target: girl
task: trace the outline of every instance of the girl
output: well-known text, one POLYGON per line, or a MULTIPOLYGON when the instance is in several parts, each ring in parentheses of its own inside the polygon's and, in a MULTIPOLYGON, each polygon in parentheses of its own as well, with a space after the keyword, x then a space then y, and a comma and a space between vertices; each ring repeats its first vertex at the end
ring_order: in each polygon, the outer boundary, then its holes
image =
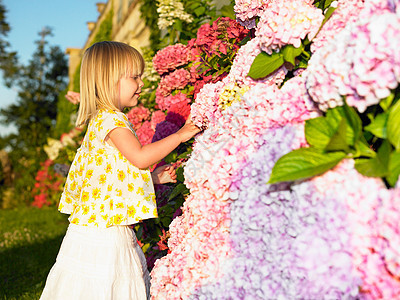
POLYGON ((143 85, 141 77, 144 67, 144 60, 137 50, 125 44, 117 42, 99 42, 87 49, 82 59, 80 83, 81 89, 77 125, 88 124, 87 132, 71 166, 58 209, 63 213, 70 214, 70 224, 63 241, 55 264, 50 271, 40 299, 82 299, 86 300, 93 299, 149 299, 149 276, 143 252, 137 243, 135 234, 129 226, 144 219, 157 217, 156 204, 153 183, 157 184, 175 181, 176 175, 171 167, 159 167, 151 175, 148 167, 162 159, 180 144, 192 138, 200 130, 189 121, 176 133, 154 143, 142 146, 138 140, 126 116, 122 111, 126 107, 131 107, 137 104, 143 85))

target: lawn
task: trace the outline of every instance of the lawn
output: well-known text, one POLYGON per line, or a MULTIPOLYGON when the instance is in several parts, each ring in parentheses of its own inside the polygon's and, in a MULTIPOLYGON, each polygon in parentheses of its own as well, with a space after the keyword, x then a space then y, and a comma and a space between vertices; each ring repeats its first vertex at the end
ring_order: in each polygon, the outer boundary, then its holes
POLYGON ((0 210, 0 299, 39 299, 42 290, 48 273, 54 262, 67 227, 68 226, 67 215, 61 214, 54 208, 43 208, 41 209, 30 207, 7 210, 0 210))

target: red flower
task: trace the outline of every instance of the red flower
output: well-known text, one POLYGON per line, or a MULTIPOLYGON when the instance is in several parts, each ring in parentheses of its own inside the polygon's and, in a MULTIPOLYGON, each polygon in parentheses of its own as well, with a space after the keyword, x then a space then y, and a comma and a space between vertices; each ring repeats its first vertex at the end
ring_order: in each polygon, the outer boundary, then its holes
POLYGON ((171 106, 166 117, 166 121, 170 122, 180 127, 184 124, 186 120, 190 113, 190 106, 188 102, 186 101, 182 101, 171 105, 171 106))
POLYGON ((141 144, 144 145, 151 143, 153 137, 155 132, 154 131, 151 126, 151 122, 149 121, 145 121, 142 125, 136 132, 137 135, 141 144))

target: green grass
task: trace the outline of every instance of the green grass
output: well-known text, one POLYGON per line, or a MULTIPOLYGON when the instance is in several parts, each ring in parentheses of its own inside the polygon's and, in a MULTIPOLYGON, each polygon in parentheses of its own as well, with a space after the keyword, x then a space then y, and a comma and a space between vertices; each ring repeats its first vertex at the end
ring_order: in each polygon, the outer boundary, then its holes
POLYGON ((62 240, 68 225, 67 216, 58 212, 55 208, 44 208, 40 209, 31 207, 26 207, 10 210, 0 210, 0 299, 4 300, 17 299, 39 299, 49 271, 54 263, 62 240))

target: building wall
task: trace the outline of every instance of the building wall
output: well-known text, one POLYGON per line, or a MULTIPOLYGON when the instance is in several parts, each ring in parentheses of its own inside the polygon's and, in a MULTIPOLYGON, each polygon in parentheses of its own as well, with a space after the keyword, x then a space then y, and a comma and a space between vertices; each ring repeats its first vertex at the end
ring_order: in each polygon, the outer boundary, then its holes
POLYGON ((106 2, 96 4, 99 15, 96 21, 89 21, 87 24, 90 33, 82 49, 73 48, 69 48, 65 51, 69 56, 69 82, 72 84, 76 68, 79 66, 83 53, 91 44, 99 29, 100 25, 112 8, 114 13, 112 23, 112 40, 126 43, 134 47, 139 50, 143 47, 149 46, 150 42, 149 39, 150 31, 146 26, 144 22, 140 17, 140 7, 139 0, 110 0, 106 2))

